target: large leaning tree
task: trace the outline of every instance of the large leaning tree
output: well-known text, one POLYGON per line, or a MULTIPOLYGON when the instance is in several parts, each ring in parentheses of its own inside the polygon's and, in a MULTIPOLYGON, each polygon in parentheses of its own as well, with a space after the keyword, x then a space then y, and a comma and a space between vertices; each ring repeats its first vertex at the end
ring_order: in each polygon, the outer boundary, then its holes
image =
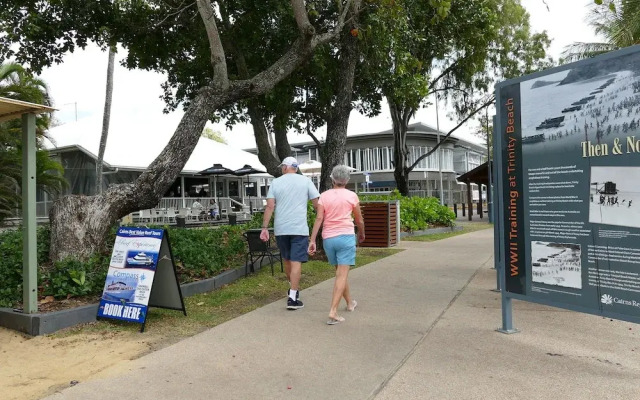
POLYGON ((11 56, 29 61, 32 68, 42 67, 61 60, 66 51, 100 37, 102 29, 108 29, 112 39, 123 45, 128 50, 126 66, 169 72, 165 91, 169 105, 186 104, 185 113, 170 141, 160 154, 134 183, 110 186, 103 194, 92 196, 68 196, 58 199, 51 210, 51 260, 58 260, 70 257, 85 259, 103 247, 108 232, 118 219, 134 211, 154 207, 179 174, 194 148, 207 121, 216 118, 218 111, 231 107, 238 102, 266 94, 312 56, 314 50, 337 37, 347 21, 347 12, 362 0, 341 0, 341 13, 335 15, 320 28, 311 23, 305 0, 275 1, 222 1, 198 0, 190 3, 176 0, 150 1, 110 1, 86 2, 78 0, 34 1, 25 6, 24 1, 12 0, 1 13, 3 33, 0 37, 0 56, 11 56), (271 65, 246 78, 230 76, 228 67, 229 59, 221 34, 224 27, 218 24, 221 4, 237 6, 241 4, 248 13, 255 7, 267 7, 273 12, 263 15, 265 25, 280 18, 289 18, 296 28, 286 48, 271 65), (201 73, 203 60, 207 61, 206 76, 201 73), (35 22, 50 29, 33 29, 35 22), (10 46, 15 43, 20 45, 16 51, 10 46), (177 64, 185 67, 181 70, 174 69, 177 64))
POLYGON ((380 42, 368 55, 376 69, 370 72, 387 99, 393 123, 394 147, 394 175, 398 189, 404 196, 409 194, 409 175, 422 159, 436 151, 439 145, 434 146, 429 152, 410 162, 406 136, 409 121, 420 107, 427 103, 429 95, 435 93, 441 98, 450 102, 458 122, 455 128, 446 134, 445 138, 484 108, 493 103, 490 86, 498 79, 532 71, 544 64, 545 48, 549 42, 545 33, 531 34, 527 14, 518 0, 484 0, 452 1, 446 6, 434 10, 425 6, 425 2, 399 1, 395 3, 400 6, 396 19, 389 18, 381 19, 379 29, 386 31, 385 35, 375 36, 380 42))

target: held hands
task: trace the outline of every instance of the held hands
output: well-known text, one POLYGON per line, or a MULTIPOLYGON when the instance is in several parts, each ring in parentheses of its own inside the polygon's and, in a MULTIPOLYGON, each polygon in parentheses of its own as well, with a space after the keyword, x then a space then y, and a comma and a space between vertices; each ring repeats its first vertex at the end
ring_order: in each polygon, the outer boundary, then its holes
POLYGON ((308 254, 311 255, 315 254, 316 250, 316 244, 314 239, 312 242, 311 240, 308 246, 308 254))
POLYGON ((265 242, 267 242, 269 239, 269 233, 267 228, 263 228, 260 234, 260 239, 265 242))

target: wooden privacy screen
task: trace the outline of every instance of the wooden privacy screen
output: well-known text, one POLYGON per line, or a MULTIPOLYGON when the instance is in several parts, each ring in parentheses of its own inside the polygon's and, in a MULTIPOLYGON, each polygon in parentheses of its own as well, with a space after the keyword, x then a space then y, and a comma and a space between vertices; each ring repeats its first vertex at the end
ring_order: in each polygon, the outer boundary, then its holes
POLYGON ((367 202, 361 203, 361 210, 363 215, 365 227, 365 241, 359 244, 364 247, 389 247, 394 246, 398 243, 399 225, 399 220, 398 215, 399 209, 399 202, 367 202))

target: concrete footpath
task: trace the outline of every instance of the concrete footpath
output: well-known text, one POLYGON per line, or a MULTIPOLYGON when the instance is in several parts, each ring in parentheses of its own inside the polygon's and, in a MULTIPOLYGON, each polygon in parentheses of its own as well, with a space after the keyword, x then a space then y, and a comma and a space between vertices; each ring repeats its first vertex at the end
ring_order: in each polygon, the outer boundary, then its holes
POLYGON ((640 344, 638 340, 639 325, 522 302, 514 304, 514 324, 521 332, 509 336, 494 331, 501 324, 500 295, 489 290, 495 288, 492 229, 488 229, 431 243, 402 242, 403 252, 352 271, 349 277, 353 295, 358 302, 356 312, 341 312, 347 321, 335 326, 325 325, 333 279, 303 291, 304 310, 287 311, 283 299, 132 362, 128 371, 107 378, 83 382, 48 398, 53 399, 285 399, 550 399, 640 399, 640 344))

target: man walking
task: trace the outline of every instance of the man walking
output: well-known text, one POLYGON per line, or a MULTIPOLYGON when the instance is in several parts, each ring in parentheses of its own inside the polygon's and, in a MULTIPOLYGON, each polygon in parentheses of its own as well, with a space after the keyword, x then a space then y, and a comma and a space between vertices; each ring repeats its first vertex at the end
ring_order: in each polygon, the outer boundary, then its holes
POLYGON ((299 283, 301 275, 301 264, 308 261, 307 247, 308 249, 309 230, 307 222, 307 204, 310 199, 315 209, 317 205, 319 193, 310 179, 302 175, 297 174, 298 166, 297 160, 292 157, 286 157, 280 165, 282 176, 273 180, 267 195, 267 203, 263 218, 262 231, 260 236, 263 241, 268 241, 269 233, 267 228, 272 215, 275 209, 274 230, 277 244, 282 256, 286 274, 291 286, 288 294, 287 309, 295 310, 303 307, 303 303, 299 300, 299 283))

